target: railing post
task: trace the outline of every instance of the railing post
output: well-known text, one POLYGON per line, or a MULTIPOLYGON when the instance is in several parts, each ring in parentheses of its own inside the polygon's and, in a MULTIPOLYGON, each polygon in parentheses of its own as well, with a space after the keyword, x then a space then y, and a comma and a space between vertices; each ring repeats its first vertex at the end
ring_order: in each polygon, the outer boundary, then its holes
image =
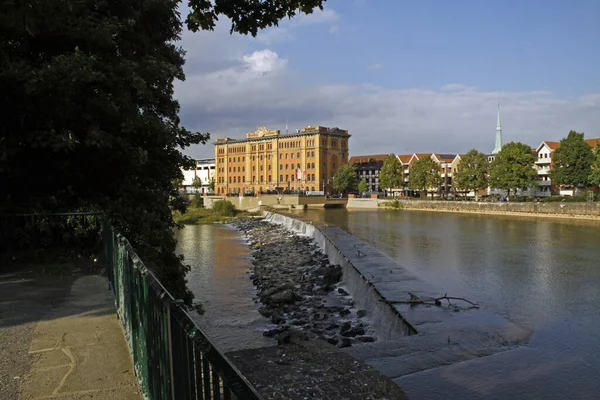
POLYGON ((171 372, 171 377, 172 399, 175 400, 187 398, 186 389, 182 379, 185 373, 182 363, 183 348, 182 333, 182 327, 178 326, 179 324, 172 314, 172 310, 184 304, 183 300, 178 299, 170 302, 169 307, 169 349, 171 372))
POLYGON ((170 387, 171 399, 174 400, 176 399, 175 394, 174 374, 173 367, 173 355, 172 340, 171 313, 172 301, 167 300, 166 313, 167 336, 168 356, 168 364, 170 379, 170 387))

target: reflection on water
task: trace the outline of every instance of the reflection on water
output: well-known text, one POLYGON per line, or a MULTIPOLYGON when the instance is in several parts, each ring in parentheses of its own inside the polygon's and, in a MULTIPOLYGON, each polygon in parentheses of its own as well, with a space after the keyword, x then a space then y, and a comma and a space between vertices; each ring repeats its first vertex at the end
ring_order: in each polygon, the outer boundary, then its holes
POLYGON ((250 252, 240 233, 225 225, 190 225, 177 232, 178 244, 178 252, 185 255, 185 260, 192 268, 187 277, 189 286, 198 300, 204 304, 205 315, 195 317, 199 324, 222 351, 227 351, 273 345, 273 341, 263 337, 262 332, 270 322, 258 313, 258 307, 254 302, 253 297, 256 293, 247 273, 251 265, 250 252))
POLYGON ((512 351, 407 376, 397 380, 412 399, 538 399, 600 399, 600 310, 600 224, 596 221, 576 221, 459 214, 383 210, 362 211, 332 210, 306 210, 308 217, 336 224, 363 240, 371 243, 425 280, 435 284, 450 295, 467 297, 533 331, 529 345, 512 351))

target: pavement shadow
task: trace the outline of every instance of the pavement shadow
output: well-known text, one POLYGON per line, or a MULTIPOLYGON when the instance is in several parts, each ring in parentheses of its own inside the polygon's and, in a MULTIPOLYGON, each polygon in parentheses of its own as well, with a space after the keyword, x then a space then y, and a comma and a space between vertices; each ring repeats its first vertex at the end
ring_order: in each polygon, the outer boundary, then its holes
POLYGON ((71 316, 88 317, 98 317, 114 313, 114 302, 106 280, 106 291, 98 291, 97 287, 100 277, 96 271, 69 266, 57 269, 57 265, 45 266, 24 264, 7 266, 0 266, 0 399, 19 399, 19 384, 28 374, 35 359, 29 352, 36 327, 40 322, 56 320, 71 316), (96 282, 96 290, 89 290, 87 280, 96 282))

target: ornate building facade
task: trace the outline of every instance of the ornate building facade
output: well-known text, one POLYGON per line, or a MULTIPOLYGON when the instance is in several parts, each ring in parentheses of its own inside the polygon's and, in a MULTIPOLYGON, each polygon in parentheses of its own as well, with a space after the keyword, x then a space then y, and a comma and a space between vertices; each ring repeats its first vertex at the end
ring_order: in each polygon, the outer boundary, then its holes
POLYGON ((215 192, 219 195, 238 194, 290 190, 331 192, 333 177, 338 168, 348 162, 348 144, 350 136, 347 130, 317 126, 313 127, 309 126, 292 133, 281 134, 279 130, 269 130, 265 127, 260 128, 255 132, 246 134, 246 139, 237 140, 229 138, 218 139, 214 142, 215 148, 216 176, 215 192))

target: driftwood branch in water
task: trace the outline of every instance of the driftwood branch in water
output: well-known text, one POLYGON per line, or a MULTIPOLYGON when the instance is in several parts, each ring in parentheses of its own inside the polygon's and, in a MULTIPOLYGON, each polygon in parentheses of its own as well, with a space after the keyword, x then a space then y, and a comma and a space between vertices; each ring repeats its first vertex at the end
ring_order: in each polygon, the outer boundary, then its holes
POLYGON ((409 300, 384 300, 391 304, 432 304, 437 306, 441 306, 442 300, 446 300, 448 303, 448 305, 452 305, 451 300, 463 301, 470 304, 474 308, 478 309, 479 305, 465 298, 459 297, 452 297, 447 295, 447 292, 444 296, 433 298, 421 298, 409 292, 410 298, 409 300))

